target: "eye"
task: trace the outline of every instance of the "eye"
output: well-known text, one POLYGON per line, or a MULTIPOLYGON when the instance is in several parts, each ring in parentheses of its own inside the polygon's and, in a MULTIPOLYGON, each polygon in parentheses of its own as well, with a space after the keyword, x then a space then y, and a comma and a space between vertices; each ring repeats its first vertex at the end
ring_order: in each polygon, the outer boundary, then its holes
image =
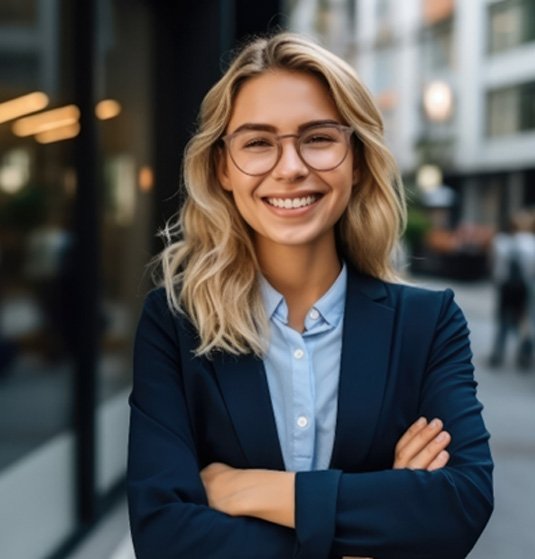
POLYGON ((302 137, 301 143, 309 146, 318 147, 326 147, 340 141, 340 135, 336 129, 323 128, 325 129, 318 129, 310 130, 304 133, 302 137))
POLYGON ((264 138, 258 138, 247 141, 247 143, 242 147, 247 148, 269 147, 270 147, 274 144, 271 140, 264 138))
POLYGON ((328 135, 322 134, 313 134, 311 135, 307 135, 304 139, 303 141, 307 143, 330 143, 336 141, 336 138, 333 137, 328 135))
POLYGON ((269 135, 264 135, 252 134, 248 133, 248 134, 241 135, 235 138, 237 147, 242 150, 253 151, 261 151, 269 149, 276 147, 276 140, 269 135))

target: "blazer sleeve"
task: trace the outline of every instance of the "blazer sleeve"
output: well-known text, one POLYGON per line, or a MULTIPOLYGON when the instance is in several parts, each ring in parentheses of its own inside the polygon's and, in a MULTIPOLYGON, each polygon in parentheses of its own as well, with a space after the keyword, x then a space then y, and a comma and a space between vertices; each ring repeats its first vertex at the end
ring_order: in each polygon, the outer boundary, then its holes
POLYGON ((219 559, 283 559, 293 557, 296 549, 295 531, 252 518, 229 516, 209 508, 200 476, 195 444, 187 413, 180 375, 180 352, 175 331, 176 321, 169 311, 163 290, 155 290, 148 295, 140 320, 135 340, 133 389, 130 398, 131 411, 128 462, 127 485, 131 531, 137 559, 189 559, 193 557, 219 559))
POLYGON ((347 556, 364 556, 379 559, 458 559, 466 557, 489 519, 493 507, 492 474, 493 467, 488 444, 488 435, 481 416, 482 407, 477 398, 466 322, 462 313, 453 300, 453 293, 449 289, 442 294, 442 300, 421 389, 420 414, 429 418, 440 417, 453 437, 449 449, 451 457, 447 467, 433 472, 403 469, 360 473, 344 473, 336 471, 298 473, 296 479, 296 533, 308 559, 347 556), (313 513, 321 509, 322 515, 313 513))

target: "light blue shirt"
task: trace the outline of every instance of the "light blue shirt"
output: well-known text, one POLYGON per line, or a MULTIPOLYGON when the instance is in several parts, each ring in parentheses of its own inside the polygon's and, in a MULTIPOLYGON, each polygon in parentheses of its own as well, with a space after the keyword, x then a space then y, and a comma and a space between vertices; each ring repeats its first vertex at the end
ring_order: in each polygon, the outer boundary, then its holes
POLYGON ((337 400, 341 355, 343 319, 347 281, 347 271, 345 263, 338 277, 330 288, 310 309, 305 319, 305 331, 300 333, 288 326, 288 308, 283 296, 270 285, 265 278, 261 277, 261 291, 270 326, 270 343, 264 362, 284 464, 287 471, 308 471, 328 468, 333 446, 337 412, 337 400))

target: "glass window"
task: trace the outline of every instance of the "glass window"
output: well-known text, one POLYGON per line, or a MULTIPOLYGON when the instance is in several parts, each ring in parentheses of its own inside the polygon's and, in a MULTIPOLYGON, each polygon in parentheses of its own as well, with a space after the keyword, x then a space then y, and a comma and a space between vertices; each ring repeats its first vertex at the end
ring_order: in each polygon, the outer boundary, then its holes
POLYGON ((376 63, 374 67, 374 90, 377 94, 381 94, 385 91, 390 91, 396 82, 396 52, 391 44, 389 44, 377 49, 376 53, 376 63))
MULTIPOLYGON (((74 339, 80 319, 76 312, 73 220, 73 208, 76 197, 74 175, 73 138, 77 132, 78 113, 72 102, 69 76, 59 60, 63 53, 72 49, 60 23, 59 10, 43 11, 37 7, 46 3, 29 0, 1 0, 0 5, 0 518, 0 544, 2 557, 28 558, 49 556, 76 529, 75 448, 72 421, 73 413, 74 339), (29 525, 32 534, 24 532, 29 525)), ((57 3, 49 1, 47 9, 57 3)))
POLYGON ((437 24, 423 29, 422 40, 423 45, 422 52, 424 70, 427 74, 431 74, 439 70, 452 69, 455 63, 454 54, 453 19, 448 19, 437 24))
POLYGON ((393 7, 393 2, 390 0, 376 0, 375 7, 377 20, 381 21, 388 20, 391 15, 391 11, 393 7))
POLYGON ((503 0, 492 4, 488 8, 489 26, 488 24, 489 40, 489 51, 492 53, 502 52, 518 46, 524 43, 535 40, 535 2, 532 0, 503 0))
POLYGON ((101 219, 102 232, 101 267, 102 272, 101 301, 101 334, 102 346, 98 364, 97 457, 97 486, 104 493, 125 473, 125 444, 128 421, 127 394, 131 381, 132 341, 143 296, 147 289, 149 276, 144 269, 150 258, 150 244, 156 233, 153 229, 152 208, 153 170, 150 139, 152 134, 151 68, 149 63, 150 51, 150 19, 145 5, 140 2, 125 3, 121 0, 101 0, 97 31, 99 48, 97 80, 98 86, 96 111, 102 162, 103 189, 101 219))
MULTIPOLYGON (((72 143, 67 140, 55 141, 52 134, 59 129, 58 118, 47 111, 65 106, 66 92, 51 93, 45 86, 50 77, 42 64, 41 50, 49 48, 59 52, 60 36, 56 45, 40 43, 40 33, 31 30, 34 45, 31 52, 14 44, 0 50, 0 81, 0 424, 0 469, 22 456, 70 424, 73 324, 76 319, 73 300, 72 249, 73 243, 71 218, 74 201, 72 143), (27 116, 41 112, 41 117, 27 116), (22 415, 21 410, 32 410, 22 415)), ((0 15, 32 14, 34 2, 3 2, 0 15)), ((0 19, 0 34, 6 20, 0 19)))
POLYGON ((491 137, 505 136, 522 132, 535 130, 535 81, 497 89, 489 92, 487 98, 487 135, 491 137))
POLYGON ((25 25, 35 23, 37 19, 37 1, 21 0, 3 0, 0 3, 0 21, 4 27, 4 25, 25 25))

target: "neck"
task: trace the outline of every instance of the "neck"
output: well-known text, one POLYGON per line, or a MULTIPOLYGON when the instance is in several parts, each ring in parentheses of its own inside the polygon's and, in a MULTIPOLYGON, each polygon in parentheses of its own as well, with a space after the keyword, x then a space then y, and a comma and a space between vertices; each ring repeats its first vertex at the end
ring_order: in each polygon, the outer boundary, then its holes
POLYGON ((320 244, 296 246, 266 244, 259 238, 256 243, 256 249, 259 262, 262 272, 271 285, 284 296, 289 312, 289 325, 293 328, 302 332, 306 315, 315 302, 329 289, 339 275, 341 268, 341 264, 336 251, 334 236, 323 239, 320 244))

